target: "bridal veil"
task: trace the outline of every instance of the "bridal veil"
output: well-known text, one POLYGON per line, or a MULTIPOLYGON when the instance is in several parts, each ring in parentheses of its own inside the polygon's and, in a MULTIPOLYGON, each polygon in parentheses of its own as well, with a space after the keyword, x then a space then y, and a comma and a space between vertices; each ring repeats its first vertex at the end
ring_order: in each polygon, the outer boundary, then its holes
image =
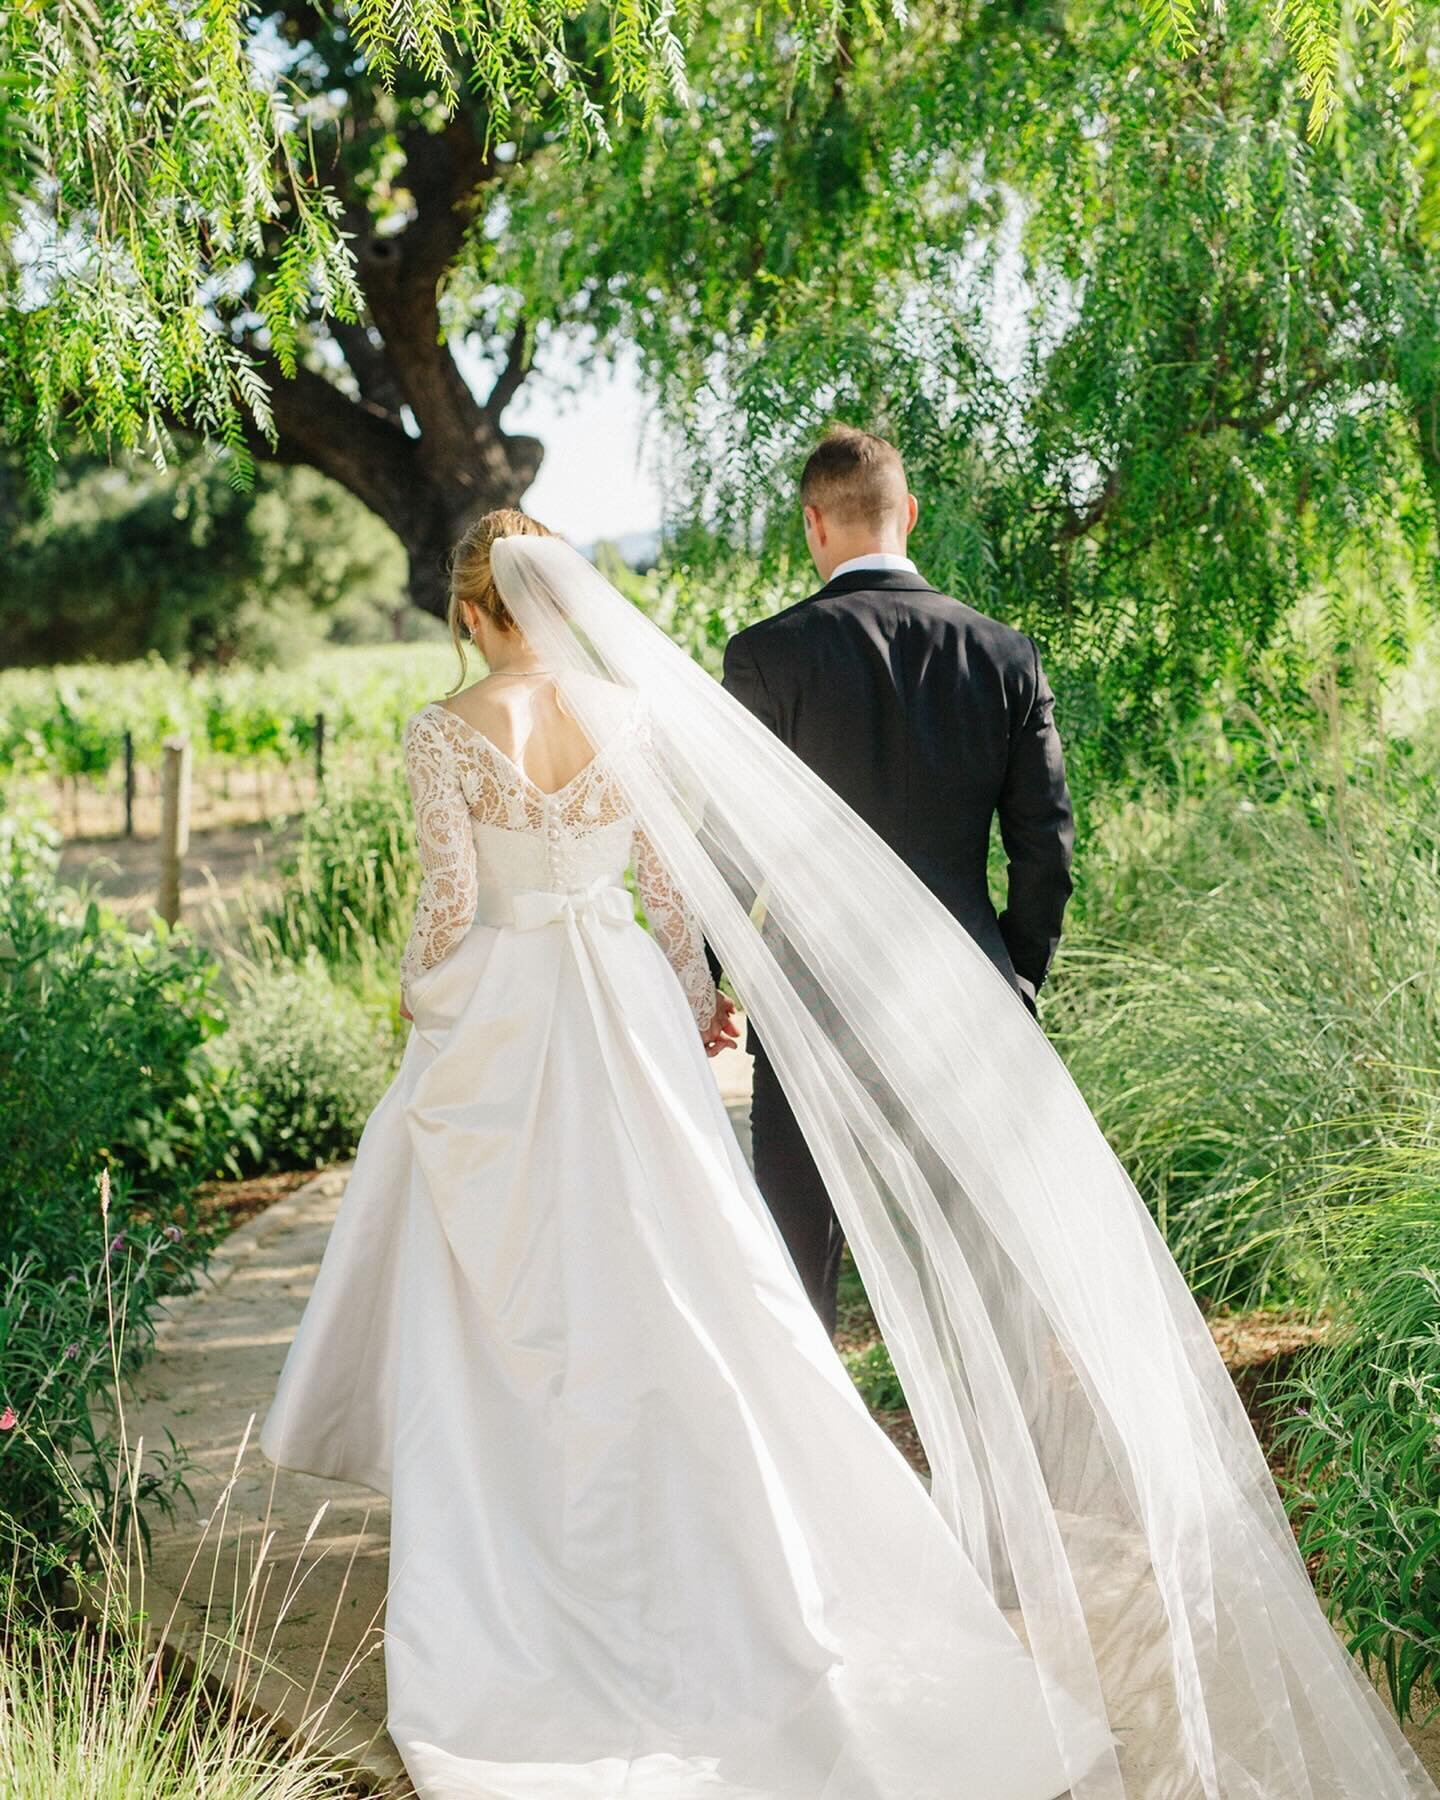
POLYGON ((1078 1800, 1437 1800, 1437 1789, 1319 1607, 1265 1459, 1203 1319, 1151 1217, 1054 1049, 999 972, 927 888, 846 804, 577 553, 559 540, 515 536, 495 542, 491 563, 500 594, 593 744, 605 746, 641 825, 699 919, 762 1038, 824 1177, 902 1383, 932 1470, 932 1499, 1035 1659, 1060 1736, 1080 1707, 1107 1720, 1118 1745, 1074 1786, 1078 1800))

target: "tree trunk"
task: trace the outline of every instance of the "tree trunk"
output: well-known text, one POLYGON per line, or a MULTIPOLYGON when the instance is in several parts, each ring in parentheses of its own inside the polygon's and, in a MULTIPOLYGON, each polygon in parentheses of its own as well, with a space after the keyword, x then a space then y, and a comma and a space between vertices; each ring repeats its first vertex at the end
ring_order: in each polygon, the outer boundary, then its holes
MULTIPOLYGON (((475 519, 493 508, 517 505, 537 474, 544 452, 539 440, 502 431, 500 417, 529 372, 527 335, 522 325, 513 332, 501 372, 483 403, 470 389, 440 331, 438 293, 486 185, 497 179, 497 169, 471 119, 462 111, 436 132, 417 126, 404 134, 405 182, 415 200, 415 215, 402 231, 377 234, 362 199, 350 195, 344 214, 369 315, 361 324, 334 322, 315 340, 318 353, 328 344, 342 356, 354 395, 312 365, 286 379, 272 357, 264 357, 279 445, 252 431, 250 445, 259 457, 314 467, 344 485, 389 525, 407 550, 411 602, 443 618, 448 601, 447 560, 456 540, 475 519)), ((333 367, 334 355, 315 360, 333 367)))

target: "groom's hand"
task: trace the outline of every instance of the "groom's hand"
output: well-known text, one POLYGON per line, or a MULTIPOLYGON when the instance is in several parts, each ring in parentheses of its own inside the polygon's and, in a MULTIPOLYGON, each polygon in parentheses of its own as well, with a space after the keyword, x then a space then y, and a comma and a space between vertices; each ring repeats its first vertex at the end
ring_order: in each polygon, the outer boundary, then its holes
POLYGON ((708 1056, 715 1057, 721 1050, 738 1045, 738 1028, 734 1022, 735 1002, 717 989, 715 1010, 709 1027, 701 1031, 702 1042, 708 1056))

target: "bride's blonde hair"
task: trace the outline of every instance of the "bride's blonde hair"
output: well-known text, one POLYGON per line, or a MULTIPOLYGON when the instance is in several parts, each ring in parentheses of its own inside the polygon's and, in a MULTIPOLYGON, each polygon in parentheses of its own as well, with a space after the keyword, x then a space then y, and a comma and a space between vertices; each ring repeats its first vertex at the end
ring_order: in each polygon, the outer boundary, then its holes
POLYGON ((460 665, 457 687, 466 680, 468 669, 465 653, 464 601, 473 605, 504 633, 518 630, 495 585, 491 565, 491 548, 498 538, 525 535, 553 537, 560 535, 517 508, 500 508, 483 515, 468 528, 455 547, 449 563, 450 591, 447 622, 460 665))

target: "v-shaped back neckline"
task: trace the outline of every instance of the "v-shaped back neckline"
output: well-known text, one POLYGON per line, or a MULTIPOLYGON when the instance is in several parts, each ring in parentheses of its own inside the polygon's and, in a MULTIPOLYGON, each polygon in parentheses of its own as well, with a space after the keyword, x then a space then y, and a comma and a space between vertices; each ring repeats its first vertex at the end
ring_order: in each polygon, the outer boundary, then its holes
POLYGON ((547 789, 534 780, 521 764, 478 727, 473 725, 439 700, 427 703, 448 716, 478 739, 496 756, 505 763, 538 795, 545 801, 552 801, 562 798, 586 776, 592 772, 601 760, 603 751, 597 749, 572 777, 555 789, 547 789))

